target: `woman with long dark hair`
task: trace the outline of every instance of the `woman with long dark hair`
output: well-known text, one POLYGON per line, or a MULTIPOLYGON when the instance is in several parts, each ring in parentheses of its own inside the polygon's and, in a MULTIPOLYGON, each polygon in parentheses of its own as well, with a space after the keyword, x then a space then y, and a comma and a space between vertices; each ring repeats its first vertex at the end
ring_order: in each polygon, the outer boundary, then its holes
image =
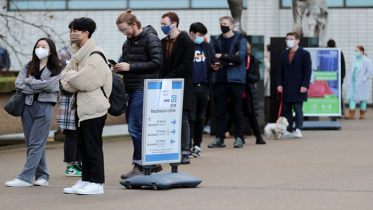
POLYGON ((21 118, 27 149, 27 158, 26 163, 21 173, 14 180, 6 182, 5 185, 9 187, 24 187, 31 186, 35 176, 35 186, 48 186, 49 175, 46 163, 44 151, 51 125, 53 112, 52 107, 56 104, 59 91, 59 82, 61 70, 61 62, 58 57, 55 45, 53 41, 47 38, 41 38, 36 43, 33 50, 32 60, 26 65, 22 69, 19 74, 15 83, 16 88, 25 94, 25 104, 21 118))

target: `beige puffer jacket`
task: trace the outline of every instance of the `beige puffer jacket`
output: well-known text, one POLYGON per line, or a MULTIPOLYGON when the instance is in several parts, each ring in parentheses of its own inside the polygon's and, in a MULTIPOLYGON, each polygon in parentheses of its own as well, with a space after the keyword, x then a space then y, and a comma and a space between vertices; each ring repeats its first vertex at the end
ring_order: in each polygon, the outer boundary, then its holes
POLYGON ((107 113, 110 104, 108 100, 104 95, 101 89, 103 87, 107 97, 110 96, 112 89, 112 74, 110 69, 102 57, 98 54, 89 55, 94 51, 99 51, 105 54, 101 48, 96 46, 94 41, 92 39, 88 39, 80 49, 76 44, 67 49, 73 54, 70 62, 63 71, 61 78, 61 83, 65 90, 72 93, 75 93, 71 101, 72 108, 76 103, 79 120, 79 126, 81 121, 97 118, 103 116, 107 113))

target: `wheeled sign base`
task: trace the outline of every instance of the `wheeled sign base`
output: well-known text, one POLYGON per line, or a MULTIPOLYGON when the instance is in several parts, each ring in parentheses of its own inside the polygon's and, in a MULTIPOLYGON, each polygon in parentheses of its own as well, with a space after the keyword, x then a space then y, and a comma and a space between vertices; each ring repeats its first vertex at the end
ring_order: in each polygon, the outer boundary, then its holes
POLYGON ((146 188, 151 188, 155 190, 161 190, 166 189, 172 187, 185 187, 190 188, 198 186, 202 181, 202 180, 192 176, 185 173, 178 173, 177 168, 178 164, 170 164, 172 167, 172 172, 168 173, 150 174, 150 168, 144 167, 145 171, 145 175, 140 175, 122 180, 119 183, 128 189, 139 189, 143 187, 146 188))

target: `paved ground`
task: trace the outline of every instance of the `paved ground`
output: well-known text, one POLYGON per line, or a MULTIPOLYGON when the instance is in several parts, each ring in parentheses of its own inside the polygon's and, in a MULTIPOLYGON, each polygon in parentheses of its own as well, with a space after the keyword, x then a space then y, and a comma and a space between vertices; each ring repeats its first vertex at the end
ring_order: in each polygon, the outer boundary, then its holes
MULTIPOLYGON (((276 210, 355 209, 373 209, 373 112, 370 108, 366 120, 340 120, 343 130, 335 131, 303 131, 304 139, 267 140, 267 145, 254 145, 254 137, 247 137, 245 147, 241 149, 233 149, 233 138, 227 140, 227 148, 221 149, 207 149, 207 143, 213 141, 213 137, 205 135, 203 145, 201 158, 192 159, 192 164, 180 166, 179 170, 204 180, 198 188, 179 188, 160 191, 147 189, 135 190, 126 189, 118 183, 121 174, 131 169, 132 143, 128 137, 106 139, 104 143, 106 183, 104 195, 95 195, 83 196, 62 194, 63 188, 74 184, 79 178, 64 177, 63 148, 61 143, 49 142, 46 150, 48 166, 50 171, 50 187, 9 188, 4 186, 5 181, 13 179, 21 170, 25 161, 25 151, 24 146, 9 147, 0 149, 0 181, 3 185, 0 189, 0 209, 83 209, 201 209, 245 209, 276 210)), ((170 166, 164 165, 164 171, 170 172, 170 166)))

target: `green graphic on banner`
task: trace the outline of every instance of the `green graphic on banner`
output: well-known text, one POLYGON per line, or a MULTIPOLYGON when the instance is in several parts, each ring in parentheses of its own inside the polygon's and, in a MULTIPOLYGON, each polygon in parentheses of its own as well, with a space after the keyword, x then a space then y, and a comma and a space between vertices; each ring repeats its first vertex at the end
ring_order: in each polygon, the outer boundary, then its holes
POLYGON ((325 95, 325 98, 308 98, 308 102, 304 102, 303 111, 304 113, 313 114, 322 114, 320 115, 329 114, 339 114, 339 100, 337 96, 333 95, 325 95))
POLYGON ((338 76, 337 72, 326 72, 316 71, 315 73, 314 71, 315 79, 315 80, 319 80, 332 81, 336 81, 338 80, 338 76))
POLYGON ((341 58, 340 49, 334 48, 303 48, 310 53, 312 64, 312 70, 311 77, 307 93, 308 101, 303 103, 303 110, 304 116, 341 116, 340 104, 341 102, 341 89, 340 80, 341 58))

